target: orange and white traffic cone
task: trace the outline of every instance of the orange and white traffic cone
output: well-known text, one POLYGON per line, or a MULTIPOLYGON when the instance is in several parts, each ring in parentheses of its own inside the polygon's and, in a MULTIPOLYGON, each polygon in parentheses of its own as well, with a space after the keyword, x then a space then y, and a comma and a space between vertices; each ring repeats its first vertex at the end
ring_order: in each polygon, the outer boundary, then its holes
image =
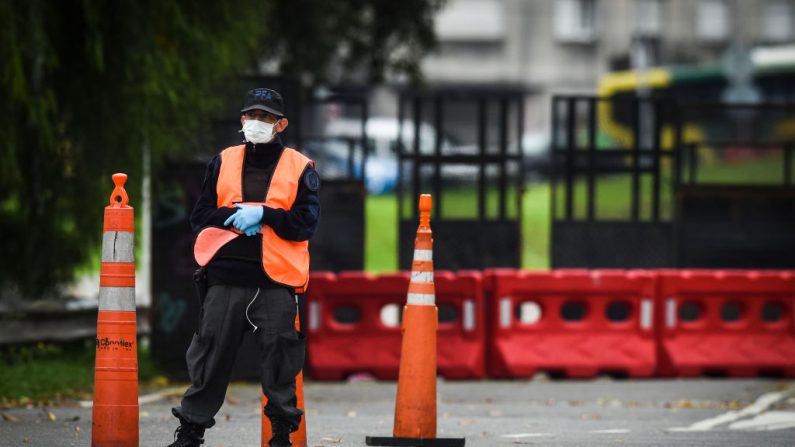
MULTIPOLYGON (((292 433, 290 437, 293 447, 307 447, 306 414, 304 413, 297 431, 292 433)), ((272 434, 272 430, 270 421, 263 411, 261 426, 261 447, 268 447, 272 434)), ((303 387, 303 370, 296 376, 296 389, 297 407, 305 411, 303 387)), ((261 404, 263 410, 268 401, 263 392, 261 399, 261 404)), ((295 324, 296 330, 300 330, 300 322, 299 315, 296 315, 295 324)))
POLYGON ((117 447, 139 446, 138 375, 135 288, 134 238, 134 209, 128 205, 128 196, 123 187, 128 175, 117 173, 112 176, 115 188, 110 197, 110 204, 105 208, 96 345, 96 354, 92 427, 92 447, 112 446, 117 447))
POLYGON ((407 301, 403 314, 401 353, 396 404, 393 437, 366 437, 366 444, 372 446, 445 446, 456 447, 465 445, 465 438, 437 438, 436 375, 436 333, 438 325, 438 310, 435 304, 434 276, 432 257, 433 240, 430 225, 430 214, 432 206, 432 197, 424 193, 419 199, 420 221, 415 242, 415 249, 407 301))

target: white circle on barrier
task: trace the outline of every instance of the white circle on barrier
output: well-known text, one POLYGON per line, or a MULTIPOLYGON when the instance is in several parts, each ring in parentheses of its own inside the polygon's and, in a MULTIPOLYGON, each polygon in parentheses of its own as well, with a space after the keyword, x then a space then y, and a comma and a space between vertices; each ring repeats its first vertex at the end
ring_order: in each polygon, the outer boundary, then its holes
POLYGON ((539 304, 532 301, 522 302, 519 307, 519 315, 518 315, 520 323, 525 324, 535 324, 539 322, 541 318, 542 314, 542 310, 539 304))
POLYGON ((383 325, 387 327, 399 327, 401 322, 401 307, 397 304, 387 304, 381 308, 380 314, 380 318, 383 325))

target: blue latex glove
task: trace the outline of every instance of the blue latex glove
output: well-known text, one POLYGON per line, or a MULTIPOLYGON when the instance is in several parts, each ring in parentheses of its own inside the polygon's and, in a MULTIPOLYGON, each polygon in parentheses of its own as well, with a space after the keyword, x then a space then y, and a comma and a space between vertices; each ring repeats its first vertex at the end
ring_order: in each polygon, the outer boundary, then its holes
POLYGON ((231 225, 243 232, 248 236, 256 234, 261 226, 260 220, 261 221, 263 214, 263 208, 260 206, 236 204, 238 210, 223 222, 225 226, 231 225))
POLYGON ((242 232, 247 236, 252 236, 256 234, 261 230, 262 226, 263 225, 258 223, 256 224, 239 230, 242 232))

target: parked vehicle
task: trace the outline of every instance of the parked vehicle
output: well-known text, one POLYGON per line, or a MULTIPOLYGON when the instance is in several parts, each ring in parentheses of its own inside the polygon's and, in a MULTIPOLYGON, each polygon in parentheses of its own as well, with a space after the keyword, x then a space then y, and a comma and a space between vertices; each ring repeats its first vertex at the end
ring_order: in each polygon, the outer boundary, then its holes
POLYGON ((523 156, 523 167, 525 171, 525 177, 529 180, 548 177, 551 162, 550 157, 550 152, 551 144, 549 132, 544 130, 538 131, 528 131, 523 134, 521 148, 523 156))
MULTIPOLYGON (((363 174, 361 145, 362 121, 354 118, 344 118, 331 121, 326 127, 322 137, 305 142, 305 150, 317 163, 321 177, 328 179, 345 177, 364 178, 366 190, 371 194, 382 194, 394 191, 398 180, 398 119, 389 117, 372 117, 367 120, 366 126, 367 144, 367 155, 363 174), (351 155, 353 163, 353 173, 349 172, 351 155)), ((436 132, 432 125, 421 123, 419 130, 420 151, 425 154, 434 153, 436 140, 436 132)), ((404 147, 411 147, 414 142, 415 126, 407 121, 402 127, 401 139, 404 147)), ((442 148, 448 149, 453 145, 445 138, 442 142, 442 148)))

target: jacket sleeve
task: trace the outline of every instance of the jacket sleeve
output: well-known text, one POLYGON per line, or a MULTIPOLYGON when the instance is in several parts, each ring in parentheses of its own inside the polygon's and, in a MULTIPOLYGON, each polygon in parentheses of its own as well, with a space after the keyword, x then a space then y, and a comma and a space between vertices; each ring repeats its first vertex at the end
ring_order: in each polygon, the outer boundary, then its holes
POLYGON ((217 183, 220 166, 220 156, 216 155, 208 164, 202 187, 201 193, 191 213, 190 220, 191 227, 195 233, 208 226, 217 226, 222 227, 227 218, 236 212, 236 208, 217 208, 217 183))
POLYGON ((286 210, 264 206, 263 216, 261 221, 264 225, 268 225, 282 239, 294 241, 307 241, 314 235, 319 223, 321 212, 319 196, 319 178, 315 169, 308 166, 301 177, 295 202, 290 210, 286 210))

